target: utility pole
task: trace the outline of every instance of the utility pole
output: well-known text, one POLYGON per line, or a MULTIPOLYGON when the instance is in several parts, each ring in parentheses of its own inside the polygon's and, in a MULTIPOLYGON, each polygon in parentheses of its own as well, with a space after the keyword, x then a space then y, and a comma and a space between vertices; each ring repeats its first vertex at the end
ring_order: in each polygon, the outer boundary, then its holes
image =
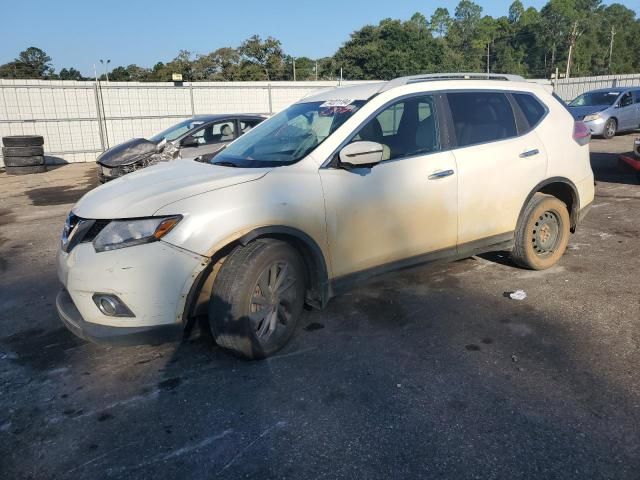
POLYGON ((318 63, 316 59, 315 64, 315 80, 318 81, 318 63))
POLYGON ((572 30, 569 36, 569 48, 567 62, 565 78, 570 78, 570 72, 572 57, 573 49, 576 42, 578 38, 583 32, 578 32, 578 21, 575 21, 573 25, 572 30))
POLYGON ((611 35, 610 40, 609 57, 608 66, 608 70, 611 75, 612 50, 613 52, 614 37, 616 33, 615 28, 616 27, 612 25, 610 35, 611 35))
POLYGON ((292 58, 293 64, 293 80, 295 83, 296 79, 296 72, 295 57, 292 58))
POLYGON ((486 69, 488 75, 490 72, 490 43, 488 43, 487 46, 487 54, 486 69))

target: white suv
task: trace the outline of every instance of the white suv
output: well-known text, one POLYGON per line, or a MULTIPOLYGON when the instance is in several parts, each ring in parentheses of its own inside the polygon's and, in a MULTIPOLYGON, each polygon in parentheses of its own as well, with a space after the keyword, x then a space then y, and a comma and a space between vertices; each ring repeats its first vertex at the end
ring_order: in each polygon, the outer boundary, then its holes
POLYGON ((58 258, 58 275, 64 286, 56 301, 61 320, 77 335, 97 342, 122 343, 158 342, 184 333, 194 317, 208 313, 210 330, 218 344, 247 358, 262 358, 280 349, 294 333, 305 303, 319 309, 348 286, 387 271, 444 258, 460 258, 490 250, 511 249, 514 261, 525 268, 544 269, 556 264, 565 250, 569 238, 594 198, 594 181, 589 159, 589 133, 545 87, 506 75, 443 74, 400 78, 392 81, 328 90, 299 101, 247 133, 210 160, 177 160, 133 173, 89 192, 74 206, 65 226, 58 258))

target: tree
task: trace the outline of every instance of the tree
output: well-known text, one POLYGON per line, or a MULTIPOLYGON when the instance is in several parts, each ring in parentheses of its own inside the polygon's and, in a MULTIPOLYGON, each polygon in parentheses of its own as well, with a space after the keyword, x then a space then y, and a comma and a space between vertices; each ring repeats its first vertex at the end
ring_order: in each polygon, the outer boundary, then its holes
POLYGON ((510 6, 508 12, 508 17, 510 24, 514 24, 518 23, 523 14, 525 10, 523 5, 520 0, 515 0, 510 6))
POLYGON ((440 38, 444 37, 448 30, 452 20, 451 19, 448 9, 446 8, 438 7, 434 12, 431 17, 430 22, 430 27, 432 32, 437 33, 440 38))
POLYGON ((482 41, 478 42, 480 38, 478 34, 481 20, 482 7, 469 0, 461 0, 455 10, 454 19, 447 33, 447 44, 462 57, 465 69, 476 71, 481 70, 483 64, 482 59, 486 44, 482 41))
POLYGON ((337 69, 342 68, 346 78, 369 79, 388 79, 401 75, 405 75, 436 71, 438 63, 443 55, 442 45, 434 41, 429 31, 419 25, 413 20, 403 22, 399 20, 385 19, 376 26, 369 25, 353 33, 350 40, 343 45, 334 56, 337 69))
POLYGON ((61 80, 76 80, 80 81, 85 79, 79 71, 72 67, 70 68, 65 68, 61 69, 57 76, 61 80))
POLYGON ((264 74, 262 80, 276 80, 282 78, 284 71, 284 53, 282 49, 281 42, 272 37, 269 37, 263 41, 259 35, 254 35, 242 43, 238 50, 241 57, 241 68, 247 73, 252 72, 253 77, 259 68, 264 74))
POLYGON ((4 65, 0 66, 0 78, 44 79, 51 77, 55 73, 51 63, 51 58, 42 50, 36 47, 30 47, 20 53, 14 61, 4 65))

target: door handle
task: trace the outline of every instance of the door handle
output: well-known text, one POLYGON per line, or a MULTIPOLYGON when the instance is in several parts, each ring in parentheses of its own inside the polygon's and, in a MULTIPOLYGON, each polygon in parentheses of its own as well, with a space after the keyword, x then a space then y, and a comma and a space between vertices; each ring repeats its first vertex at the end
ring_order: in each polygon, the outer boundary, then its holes
POLYGON ((430 180, 434 180, 444 178, 450 176, 454 174, 454 170, 445 170, 443 171, 438 171, 430 175, 429 175, 428 179, 430 180))
POLYGON ((539 154, 540 153, 538 149, 532 149, 519 154, 520 158, 526 158, 534 156, 539 154))

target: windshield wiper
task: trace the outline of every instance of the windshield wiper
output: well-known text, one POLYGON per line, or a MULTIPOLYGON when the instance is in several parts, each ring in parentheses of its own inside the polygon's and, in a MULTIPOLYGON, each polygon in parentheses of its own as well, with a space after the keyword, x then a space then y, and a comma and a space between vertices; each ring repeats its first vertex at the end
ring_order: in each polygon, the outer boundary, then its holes
POLYGON ((228 167, 233 167, 238 168, 238 164, 235 163, 230 161, 221 161, 217 162, 213 162, 212 165, 216 165, 228 167))

